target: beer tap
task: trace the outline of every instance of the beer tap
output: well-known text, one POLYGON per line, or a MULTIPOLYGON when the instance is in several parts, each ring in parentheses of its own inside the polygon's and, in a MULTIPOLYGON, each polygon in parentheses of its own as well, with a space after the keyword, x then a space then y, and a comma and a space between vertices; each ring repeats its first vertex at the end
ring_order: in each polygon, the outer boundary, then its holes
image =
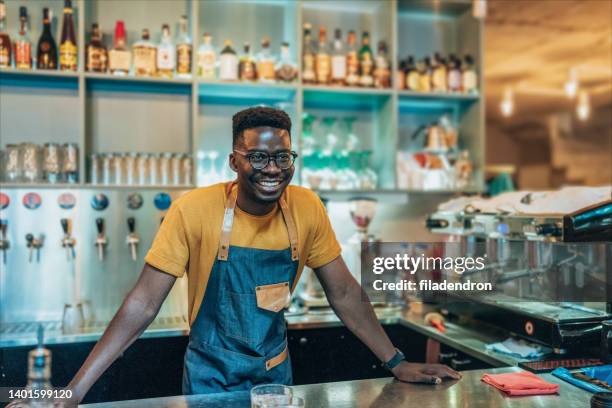
POLYGON ((130 246, 131 256, 133 261, 137 261, 137 256, 136 252, 137 250, 137 246, 140 240, 138 235, 135 232, 135 217, 128 217, 127 222, 129 233, 126 240, 127 244, 130 246))
POLYGON ((76 255, 74 246, 75 248, 76 241, 71 235, 71 224, 70 220, 66 218, 62 218, 60 221, 64 234, 64 236, 61 241, 62 247, 66 249, 67 260, 75 259, 76 255))
POLYGON ((43 238, 42 234, 39 238, 35 238, 33 234, 29 233, 25 236, 27 248, 29 249, 29 261, 31 264, 33 257, 33 251, 36 250, 36 261, 40 263, 40 249, 43 245, 43 238))
POLYGON ((2 219, 0 219, 0 231, 1 235, 0 244, 0 251, 2 251, 3 264, 7 264, 7 259, 6 252, 9 248, 10 247, 10 243, 7 239, 7 234, 8 220, 2 219))
POLYGON ((98 250, 98 255, 99 261, 103 261, 104 257, 104 249, 107 244, 107 238, 104 232, 104 218, 96 218, 96 225, 98 233, 95 242, 95 244, 98 250))

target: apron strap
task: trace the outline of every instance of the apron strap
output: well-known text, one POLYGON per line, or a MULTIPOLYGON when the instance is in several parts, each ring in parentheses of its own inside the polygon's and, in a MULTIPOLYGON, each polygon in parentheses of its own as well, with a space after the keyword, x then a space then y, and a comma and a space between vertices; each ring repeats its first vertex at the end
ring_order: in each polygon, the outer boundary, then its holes
MULTIPOLYGON (((237 194, 232 194, 232 189, 235 181, 229 183, 226 189, 226 196, 225 209, 219 245, 217 259, 224 261, 228 259, 232 227, 233 227, 234 213, 237 198, 237 194)), ((296 262, 299 258, 298 251, 298 238, 296 225, 290 212, 285 198, 287 193, 283 191, 283 194, 279 200, 281 211, 287 227, 291 248, 292 260, 296 262)))

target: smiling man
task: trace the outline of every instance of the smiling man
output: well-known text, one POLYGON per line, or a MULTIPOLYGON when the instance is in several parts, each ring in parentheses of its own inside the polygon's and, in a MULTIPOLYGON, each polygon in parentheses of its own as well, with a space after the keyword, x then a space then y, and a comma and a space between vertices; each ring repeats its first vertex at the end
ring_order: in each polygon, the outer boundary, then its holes
POLYGON ((292 383, 283 311, 289 304, 291 294, 305 265, 314 269, 334 310, 347 327, 364 342, 399 380, 413 382, 437 383, 442 378, 460 378, 459 374, 445 366, 408 363, 393 346, 378 321, 360 286, 351 275, 340 255, 340 248, 322 203, 311 190, 289 185, 294 173, 294 161, 297 155, 291 148, 291 120, 285 112, 271 108, 255 107, 238 112, 233 118, 233 151, 230 155, 230 166, 237 174, 236 181, 193 190, 173 203, 146 257, 143 272, 105 332, 69 386, 80 401, 100 375, 152 322, 177 277, 188 274, 188 300, 191 330, 184 363, 183 390, 186 394, 246 390, 259 383, 292 383))

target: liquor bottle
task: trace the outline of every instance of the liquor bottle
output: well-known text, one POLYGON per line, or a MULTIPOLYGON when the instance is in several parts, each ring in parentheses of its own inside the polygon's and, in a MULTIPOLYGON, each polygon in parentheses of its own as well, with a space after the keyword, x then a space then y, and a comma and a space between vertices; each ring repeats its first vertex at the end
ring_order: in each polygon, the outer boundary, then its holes
POLYGON ((396 87, 400 90, 405 89, 406 83, 406 71, 407 61, 405 60, 399 60, 398 66, 398 70, 396 71, 395 80, 396 87))
POLYGON ((302 78, 302 82, 306 84, 311 84, 316 82, 315 65, 315 53, 312 41, 311 33, 312 27, 310 23, 305 23, 303 29, 304 33, 303 38, 303 57, 302 78))
POLYGON ((78 54, 74 24, 72 4, 71 0, 65 0, 64 8, 62 32, 60 43, 60 70, 66 70, 77 71, 77 52, 78 54))
POLYGON ((6 8, 4 0, 0 0, 0 68, 7 68, 11 66, 12 48, 10 36, 5 31, 6 8))
POLYGON ((374 85, 373 71, 374 65, 374 60, 371 48, 369 44, 369 32, 364 31, 362 35, 362 43, 361 47, 359 51, 359 61, 360 69, 359 84, 360 86, 369 87, 374 85))
POLYGON ((333 45, 333 50, 331 60, 331 83, 335 85, 344 85, 346 78, 346 72, 347 60, 343 48, 342 38, 342 34, 340 29, 335 29, 335 37, 333 45))
POLYGON ((431 92, 431 84, 432 80, 431 75, 431 68, 430 59, 431 58, 427 57, 417 63, 417 67, 419 74, 419 91, 424 92, 431 92))
POLYGON ((326 39, 326 28, 320 25, 319 32, 319 39, 315 62, 316 71, 316 82, 319 84, 329 84, 331 77, 331 57, 328 49, 328 45, 326 39))
POLYGON ((37 53, 37 69, 46 70, 55 70, 58 66, 57 46, 51 32, 51 15, 48 8, 43 8, 43 31, 38 42, 37 53))
POLYGON ((20 6, 20 15, 19 19, 20 23, 20 29, 14 42, 15 68, 20 69, 32 69, 31 43, 28 34, 28 23, 27 8, 24 6, 20 6))
POLYGON ((241 57, 239 63, 239 79, 246 81, 255 81, 257 78, 257 73, 256 62, 252 54, 251 50, 250 43, 246 42, 244 44, 244 53, 241 57))
POLYGON ((347 43, 347 52, 346 56, 347 60, 347 69, 346 84, 349 86, 355 86, 359 84, 359 60, 356 43, 356 33, 352 30, 348 32, 347 43))
POLYGON ((157 48, 150 40, 149 30, 145 28, 142 31, 141 40, 137 41, 133 46, 134 62, 134 72, 135 76, 156 76, 157 56, 157 48))
POLYGON ((275 61, 270 51, 270 41, 268 37, 264 37, 261 43, 262 49, 257 56, 257 66, 258 80, 261 82, 274 82, 275 78, 275 61))
POLYGON ((375 63, 374 78, 374 86, 378 88, 386 88, 390 87, 391 83, 391 79, 390 64, 388 57, 387 48, 385 41, 379 41, 375 63))
POLYGON ((432 69, 432 90, 435 92, 447 92, 447 82, 448 76, 447 71, 446 64, 445 60, 441 57, 439 53, 435 53, 433 58, 432 69))
POLYGON ((406 63, 405 79, 406 81, 406 89, 411 91, 415 91, 415 92, 420 90, 420 75, 418 70, 416 69, 413 56, 409 56, 406 63))
POLYGON ((220 69, 219 76, 221 80, 228 81, 234 81, 238 80, 238 68, 239 62, 236 53, 232 47, 232 43, 231 40, 224 40, 224 47, 220 54, 220 69))
POLYGON ((462 84, 463 92, 468 93, 478 93, 478 79, 476 71, 474 65, 474 61, 471 55, 466 55, 464 61, 464 66, 462 72, 462 84))
POLYGON ((297 65, 293 62, 291 56, 288 42, 282 42, 281 48, 280 59, 276 66, 276 79, 280 81, 286 82, 290 82, 294 81, 297 77, 298 73, 297 65))
POLYGON ((176 52, 176 58, 177 64, 176 69, 177 77, 190 78, 192 73, 192 42, 188 33, 187 20, 187 16, 181 16, 179 25, 180 29, 180 33, 177 39, 176 52))
POLYGON ((216 75, 215 73, 216 63, 216 53, 212 45, 212 36, 208 33, 204 33, 203 37, 203 41, 198 50, 198 76, 205 79, 215 79, 216 75))
POLYGON ((102 33, 99 27, 98 23, 92 23, 92 33, 90 43, 86 47, 86 71, 104 73, 108 70, 108 54, 107 49, 102 40, 102 33))
POLYGON ((109 55, 109 67, 111 74, 119 76, 124 76, 128 74, 131 67, 131 53, 128 48, 124 22, 119 19, 116 23, 113 49, 110 50, 109 55))
POLYGON ((448 72, 448 90, 451 92, 460 92, 462 88, 462 75, 460 65, 461 67, 461 62, 457 59, 455 55, 451 54, 449 57, 448 72))
POLYGON ((173 76, 176 65, 176 50, 170 34, 170 29, 168 24, 162 24, 162 34, 160 43, 157 52, 157 74, 161 77, 171 78, 173 76))

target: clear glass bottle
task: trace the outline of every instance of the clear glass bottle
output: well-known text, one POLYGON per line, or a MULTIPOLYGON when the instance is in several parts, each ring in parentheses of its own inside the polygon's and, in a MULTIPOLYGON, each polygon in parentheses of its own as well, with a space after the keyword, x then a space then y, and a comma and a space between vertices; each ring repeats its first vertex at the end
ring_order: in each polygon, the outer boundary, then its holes
POLYGON ((250 44, 247 42, 245 42, 244 47, 244 52, 240 59, 239 66, 239 76, 240 80, 247 81, 255 81, 257 78, 257 73, 256 62, 252 54, 250 44))
POLYGON ((58 67, 58 62, 57 47, 51 31, 51 21, 52 17, 49 8, 43 8, 43 31, 38 42, 37 53, 37 69, 46 70, 56 70, 58 67))
POLYGON ((360 68, 359 85, 365 87, 369 87, 374 85, 373 71, 374 67, 374 59, 372 51, 370 44, 369 32, 364 31, 362 35, 362 43, 361 47, 359 51, 359 64, 360 68))
POLYGON ((86 71, 103 73, 107 71, 108 67, 108 55, 106 47, 102 40, 102 33, 97 23, 92 23, 92 31, 90 43, 86 47, 86 71))
POLYGON ((310 23, 305 23, 303 27, 303 57, 302 78, 302 82, 306 84, 311 84, 316 82, 315 65, 315 52, 312 41, 312 32, 311 34, 312 27, 310 23))
POLYGON ((163 24, 162 29, 162 33, 160 43, 157 50, 157 72, 158 76, 168 78, 173 77, 176 64, 176 49, 170 33, 170 29, 168 24, 163 24))
POLYGON ((290 82, 294 81, 297 77, 298 73, 297 66, 292 60, 289 46, 289 42, 283 42, 281 46, 280 59, 276 66, 276 79, 283 82, 290 82))
POLYGON ((469 55, 466 55, 464 61, 464 66, 462 72, 462 84, 463 92, 468 93, 478 93, 478 76, 475 69, 473 56, 469 55))
POLYGON ((20 69, 31 69, 32 67, 31 42, 28 33, 28 19, 27 8, 21 5, 19 15, 19 23, 20 29, 14 41, 15 61, 15 68, 20 69))
POLYGON ((319 40, 316 55, 315 65, 316 67, 316 81, 318 84, 325 85, 329 84, 331 77, 331 56, 329 51, 329 47, 327 43, 326 34, 326 29, 323 25, 319 29, 319 40))
POLYGON ((212 36, 208 33, 204 33, 203 37, 203 41, 198 50, 198 76, 204 79, 216 79, 216 67, 217 59, 215 50, 212 44, 212 36))
POLYGON ((220 54, 220 69, 219 76, 221 80, 226 81, 234 81, 238 80, 238 67, 239 63, 237 55, 232 46, 231 40, 225 40, 223 49, 220 54))
POLYGON ((183 15, 180 19, 179 27, 179 35, 176 42, 176 73, 178 78, 191 78, 192 70, 192 50, 193 48, 191 38, 188 32, 188 23, 187 16, 183 15))
POLYGON ((150 40, 149 30, 145 28, 142 32, 141 40, 137 41, 133 46, 134 62, 134 72, 135 76, 156 76, 157 56, 157 48, 150 40))
POLYGON ((270 50, 270 40, 268 37, 264 37, 261 43, 262 48, 257 57, 257 68, 258 80, 261 82, 266 82, 270 83, 275 81, 275 60, 270 50))
POLYGON ((113 49, 109 50, 109 67, 111 74, 119 76, 124 76, 129 73, 131 66, 131 53, 127 46, 127 40, 124 22, 121 20, 117 20, 115 28, 115 33, 113 49))
POLYGON ((387 45, 385 41, 379 41, 377 53, 375 61, 374 80, 374 86, 378 88, 389 88, 391 84, 391 79, 390 64, 387 49, 387 45))
POLYGON ((75 30, 72 4, 71 0, 65 0, 63 12, 63 21, 60 45, 60 60, 59 64, 61 70, 77 71, 78 51, 75 30))
POLYGON ((335 31, 331 61, 331 83, 334 85, 344 85, 346 79, 347 61, 346 55, 343 48, 342 33, 340 29, 336 29, 335 31))
POLYGON ((4 0, 0 0, 0 68, 8 68, 11 66, 12 56, 12 49, 11 40, 9 34, 5 30, 6 10, 6 6, 4 0))
POLYGON ((347 52, 346 56, 347 62, 347 68, 346 85, 351 86, 357 86, 359 83, 359 59, 357 47, 356 42, 356 33, 352 30, 348 32, 347 41, 347 52))

